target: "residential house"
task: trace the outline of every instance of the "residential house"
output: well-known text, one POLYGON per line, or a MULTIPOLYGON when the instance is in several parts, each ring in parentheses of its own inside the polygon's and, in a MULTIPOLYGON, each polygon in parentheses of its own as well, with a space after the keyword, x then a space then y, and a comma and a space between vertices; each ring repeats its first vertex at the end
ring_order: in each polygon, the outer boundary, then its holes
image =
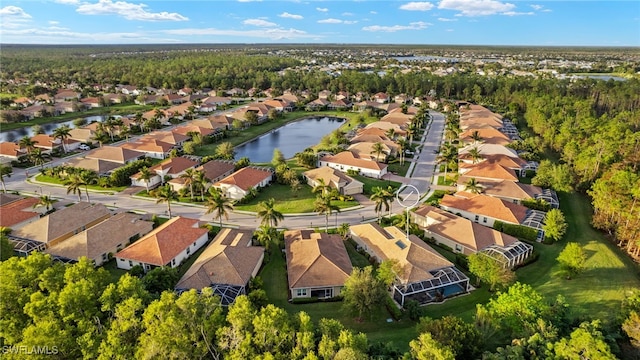
POLYGON ((0 227, 13 229, 18 228, 39 219, 42 214, 46 211, 45 207, 34 207, 39 203, 39 199, 34 197, 25 197, 2 194, 2 202, 0 205, 0 227))
POLYGON ((377 92, 373 97, 374 101, 381 104, 383 103, 387 103, 389 101, 389 97, 387 94, 382 92, 377 92))
POLYGON ((318 93, 318 98, 320 99, 329 100, 332 94, 330 90, 323 90, 318 93))
POLYGON ((467 219, 428 205, 424 205, 410 213, 412 221, 425 231, 425 237, 432 238, 437 244, 443 244, 451 248, 454 252, 469 255, 479 252, 484 252, 493 256, 508 267, 512 268, 524 262, 533 252, 533 247, 528 244, 521 242, 516 238, 493 229, 471 221, 467 219))
POLYGON ((114 162, 120 164, 124 165, 144 158, 145 154, 141 152, 129 149, 123 147, 113 146, 103 146, 90 151, 85 154, 85 158, 92 159, 96 159, 114 162))
POLYGON ((185 126, 180 126, 173 129, 172 131, 182 135, 188 136, 190 138, 192 137, 191 133, 200 134, 204 139, 204 137, 212 135, 217 132, 212 129, 203 127, 195 125, 183 125, 185 126))
POLYGON ((206 178, 211 182, 215 183, 232 174, 235 170, 235 166, 232 161, 220 160, 212 160, 199 166, 196 170, 204 171, 206 178))
POLYGON ((472 137, 477 130, 477 135, 482 139, 477 143, 482 143, 500 145, 506 145, 512 142, 512 141, 508 136, 501 132, 497 129, 492 127, 487 127, 483 128, 475 129, 470 129, 461 133, 459 136, 459 138, 463 144, 472 144, 476 142, 472 137))
POLYGON ((322 183, 331 187, 337 190, 339 194, 348 195, 353 195, 363 193, 363 183, 354 179, 351 177, 340 171, 327 166, 323 166, 315 169, 309 170, 303 173, 308 185, 314 188, 322 183))
POLYGON ((53 106, 36 104, 38 105, 32 105, 19 111, 25 118, 29 120, 47 115, 57 116, 60 112, 53 106))
POLYGON ((253 231, 248 230, 223 228, 191 266, 178 282, 175 288, 178 292, 192 289, 201 290, 208 287, 212 288, 215 295, 220 296, 222 305, 227 306, 233 304, 237 296, 247 294, 249 281, 256 276, 263 262, 265 248, 258 246, 252 246, 253 231))
POLYGON ((81 142, 87 143, 92 142, 95 137, 96 133, 96 131, 90 128, 81 127, 77 127, 72 129, 69 131, 69 139, 72 139, 81 142))
POLYGON ((100 101, 99 98, 95 97, 87 97, 89 98, 84 98, 80 100, 81 104, 83 104, 84 107, 89 108, 96 108, 101 107, 100 101))
POLYGON ((177 178, 189 168, 195 168, 199 163, 196 161, 183 157, 175 157, 167 159, 156 165, 152 166, 149 170, 154 176, 146 182, 146 181, 140 178, 141 173, 139 172, 131 176, 132 186, 137 186, 153 188, 160 184, 164 183, 165 179, 169 178, 173 179, 177 178))
POLYGON ((405 94, 399 94, 395 96, 394 97, 394 102, 401 104, 405 104, 409 102, 410 101, 410 97, 409 97, 405 94))
POLYGON ((193 93, 193 89, 186 87, 185 88, 179 89, 177 92, 178 95, 183 96, 191 95, 193 93))
POLYGON ((191 125, 196 125, 204 127, 208 127, 215 130, 220 129, 225 129, 230 130, 233 126, 234 118, 225 114, 219 114, 210 116, 205 119, 199 119, 191 121, 191 125))
POLYGON ((211 112, 217 110, 220 106, 225 105, 229 105, 232 103, 232 99, 228 97, 210 96, 203 99, 202 100, 199 106, 199 111, 204 112, 211 112))
POLYGON ((115 215, 73 236, 46 249, 45 252, 50 254, 56 257, 71 260, 76 260, 82 257, 86 257, 93 261, 95 266, 99 266, 110 260, 111 256, 121 250, 131 242, 139 238, 145 234, 153 230, 153 223, 149 221, 145 221, 140 218, 140 215, 124 212, 115 215))
POLYGON ((358 132, 358 134, 367 134, 366 130, 375 129, 383 130, 383 134, 377 133, 374 134, 381 136, 391 129, 393 129, 396 136, 401 136, 406 137, 407 133, 405 129, 401 126, 390 122, 385 122, 377 121, 367 125, 364 129, 363 129, 358 132))
POLYGON ((401 269, 396 275, 396 279, 392 285, 394 300, 403 307, 408 299, 414 300, 421 304, 440 302, 447 298, 469 291, 469 279, 450 262, 418 237, 412 234, 407 237, 404 231, 394 226, 383 228, 374 222, 369 224, 351 225, 350 230, 352 239, 373 258, 380 262, 387 260, 395 260, 401 269))
POLYGON ((10 237, 17 246, 13 246, 15 250, 20 253, 27 254, 31 251, 37 249, 42 249, 53 246, 90 227, 110 217, 110 211, 102 204, 90 204, 86 202, 80 202, 68 207, 60 209, 50 214, 35 221, 13 230, 10 237))
POLYGON ((181 134, 173 131, 156 131, 148 134, 143 137, 148 140, 149 138, 154 139, 177 146, 181 146, 184 142, 190 140, 190 136, 181 134))
POLYGON ((460 163, 459 170, 460 176, 457 182, 462 185, 472 178, 480 180, 506 180, 518 182, 518 175, 514 170, 495 163, 483 161, 476 164, 472 164, 460 163))
POLYGON ((354 171, 365 176, 376 178, 380 178, 387 173, 387 165, 382 163, 377 162, 368 158, 361 158, 348 151, 344 151, 334 155, 326 155, 319 159, 318 167, 327 166, 347 173, 349 170, 354 171))
POLYGON ((17 143, 11 142, 0 142, 0 162, 4 164, 9 163, 12 161, 18 161, 20 157, 25 156, 27 153, 26 149, 22 149, 17 143))
POLYGON ((227 177, 213 184, 213 186, 222 190, 227 197, 234 200, 239 200, 248 195, 251 189, 258 189, 267 186, 273 179, 273 173, 271 169, 265 168, 245 167, 233 173, 227 177))
POLYGON ((140 90, 136 87, 131 85, 118 85, 117 90, 126 95, 128 95, 137 96, 141 94, 140 90))
POLYGON ((462 159, 469 159, 469 151, 474 148, 477 148, 480 154, 484 157, 495 155, 505 155, 513 158, 517 158, 519 157, 516 151, 512 149, 502 145, 490 144, 470 144, 458 150, 459 157, 462 159))
POLYGON ((347 150, 353 153, 356 157, 364 159, 369 158, 375 161, 382 162, 386 162, 391 155, 395 153, 395 149, 381 142, 358 142, 350 145, 347 150), (382 147, 382 151, 379 153, 376 152, 375 147, 376 143, 380 143, 382 147))
POLYGON ((331 103, 327 105, 327 108, 331 110, 346 110, 350 109, 352 105, 351 104, 348 100, 344 99, 339 99, 341 100, 335 100, 331 102, 331 103))
POLYGON ((61 140, 59 138, 55 138, 49 135, 43 134, 38 134, 31 137, 31 141, 35 142, 35 148, 41 148, 44 153, 48 153, 52 151, 57 148, 61 148, 62 146, 61 140))
POLYGON ((54 96, 54 100, 55 102, 66 101, 79 100, 82 94, 71 90, 62 90, 55 94, 54 96))
POLYGON ((414 116, 414 115, 409 114, 405 114, 399 111, 395 112, 392 112, 384 116, 379 120, 382 122, 389 122, 398 125, 402 127, 408 127, 411 122, 414 116))
POLYGON ((314 111, 326 109, 330 103, 328 100, 319 98, 310 102, 305 105, 305 109, 314 111))
MULTIPOLYGON (((553 208, 559 208, 559 201, 556 192, 550 189, 544 189, 533 185, 507 180, 483 180, 481 179, 476 182, 481 186, 483 194, 494 197, 517 204, 522 204, 522 200, 529 200, 534 201, 539 199, 547 202, 553 208)), ((465 185, 459 181, 458 191, 464 191, 465 185)))
POLYGON ((318 233, 311 230, 294 230, 284 232, 285 249, 287 266, 287 275, 291 299, 313 297, 321 299, 332 298, 340 295, 342 289, 353 268, 342 238, 338 235, 330 235, 326 233, 318 233))
POLYGON ((121 145, 123 149, 133 150, 134 151, 145 154, 146 157, 158 159, 165 159, 169 157, 171 152, 176 146, 170 143, 146 136, 144 136, 133 142, 128 142, 121 145))
POLYGON ((111 161, 100 159, 95 159, 79 157, 75 157, 70 159, 63 164, 65 166, 82 169, 89 170, 94 172, 100 176, 109 176, 113 170, 114 170, 124 165, 123 164, 111 161))
POLYGON ((208 240, 208 230, 200 226, 200 222, 196 219, 187 218, 178 216, 170 219, 166 222, 116 254, 116 263, 118 268, 128 270, 139 264, 146 272, 156 267, 160 267, 165 266, 173 268, 177 267, 186 259, 201 248, 208 240))
POLYGON ((473 221, 490 227, 494 226, 495 221, 499 221, 511 224, 527 226, 538 230, 538 236, 542 239, 543 233, 542 229, 546 213, 539 211, 530 209, 524 206, 498 198, 482 194, 473 194, 466 192, 458 192, 453 195, 446 195, 441 199, 440 206, 443 209, 459 215, 473 221))

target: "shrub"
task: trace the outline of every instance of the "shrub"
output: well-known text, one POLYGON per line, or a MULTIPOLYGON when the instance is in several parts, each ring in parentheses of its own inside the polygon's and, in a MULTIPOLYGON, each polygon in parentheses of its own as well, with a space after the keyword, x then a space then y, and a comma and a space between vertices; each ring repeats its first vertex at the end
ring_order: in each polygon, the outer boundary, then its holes
POLYGON ((398 307, 395 302, 391 297, 391 296, 387 295, 386 298, 385 302, 385 306, 390 315, 396 320, 400 320, 402 318, 403 314, 402 310, 398 308, 398 307))
POLYGON ((307 298, 295 298, 291 300, 291 303, 294 304, 304 304, 315 303, 319 301, 317 297, 309 297, 307 298))
POLYGON ((456 264, 460 265, 463 269, 468 270, 468 258, 467 256, 463 254, 457 253, 456 256, 456 264))
POLYGON ((494 229, 496 230, 518 238, 530 241, 535 242, 537 238, 538 231, 532 228, 520 225, 509 224, 498 221, 494 222, 494 229))
POLYGON ((405 302, 405 306, 404 307, 407 314, 411 320, 416 321, 422 317, 423 315, 423 309, 421 308, 419 303, 415 300, 412 300, 412 299, 405 302))

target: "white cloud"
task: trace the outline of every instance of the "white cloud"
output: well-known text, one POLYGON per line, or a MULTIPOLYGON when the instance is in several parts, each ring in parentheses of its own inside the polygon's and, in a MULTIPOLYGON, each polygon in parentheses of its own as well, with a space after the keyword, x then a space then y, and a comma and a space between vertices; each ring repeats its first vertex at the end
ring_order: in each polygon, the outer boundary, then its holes
POLYGON ((552 10, 550 9, 546 9, 542 10, 542 12, 552 12, 552 10))
POLYGON ((375 11, 370 11, 370 14, 377 14, 377 12, 375 11))
POLYGON ((508 12, 500 13, 503 15, 508 16, 512 16, 529 15, 534 15, 534 12, 521 12, 509 11, 508 12))
POLYGON ((152 21, 185 21, 190 19, 177 13, 161 12, 155 13, 146 11, 147 4, 138 4, 128 3, 124 1, 99 0, 98 3, 91 4, 85 3, 80 5, 76 10, 78 13, 88 15, 117 15, 129 20, 152 21))
POLYGON ((354 24, 358 22, 356 21, 343 20, 332 18, 327 18, 329 19, 325 19, 317 21, 318 23, 329 24, 354 24))
POLYGON ((432 3, 428 2, 410 2, 400 6, 400 9, 404 10, 413 11, 426 11, 431 10, 434 6, 432 3))
POLYGON ((545 6, 541 5, 534 4, 529 6, 531 6, 531 8, 533 8, 535 10, 540 10, 545 6))
POLYGON ((238 0, 238 2, 260 2, 263 0, 238 0))
POLYGON ((299 20, 303 19, 303 15, 291 14, 287 12, 285 12, 277 16, 284 18, 287 18, 299 20))
POLYGON ((76 5, 80 3, 80 1, 78 0, 55 0, 56 3, 58 3, 72 5, 76 5))
POLYGON ((340 15, 344 16, 353 16, 354 14, 349 12, 345 12, 340 15))
POLYGON ((505 3, 494 0, 441 0, 438 6, 439 9, 455 10, 460 11, 460 16, 484 16, 510 12, 514 10, 516 6, 510 3, 505 3))
POLYGON ((53 25, 58 25, 59 23, 59 21, 48 21, 48 24, 53 25))
POLYGON ((437 19, 440 21, 445 22, 449 22, 458 21, 458 19, 444 18, 441 17, 437 19))
POLYGON ((365 31, 376 32, 393 32, 407 30, 421 30, 426 28, 432 24, 420 21, 418 22, 412 22, 408 25, 400 25, 386 26, 376 25, 364 27, 361 29, 365 31))
POLYGON ((287 29, 276 28, 272 29, 246 30, 248 31, 234 30, 230 30, 210 28, 199 29, 195 28, 186 28, 182 29, 164 30, 163 32, 170 35, 178 35, 191 37, 194 36, 234 36, 260 38, 267 38, 273 40, 289 39, 308 38, 316 38, 318 35, 309 34, 304 31, 291 28, 287 29))
POLYGON ((19 28, 24 26, 31 20, 32 16, 25 12, 22 8, 15 6, 7 6, 0 9, 0 17, 2 20, 0 23, 0 27, 6 29, 15 28, 19 28))
POLYGON ((243 21, 243 24, 247 25, 251 25, 261 27, 274 27, 278 24, 260 19, 247 19, 243 21))
POLYGON ((330 10, 327 8, 323 8, 317 7, 316 10, 322 12, 327 12, 330 10))

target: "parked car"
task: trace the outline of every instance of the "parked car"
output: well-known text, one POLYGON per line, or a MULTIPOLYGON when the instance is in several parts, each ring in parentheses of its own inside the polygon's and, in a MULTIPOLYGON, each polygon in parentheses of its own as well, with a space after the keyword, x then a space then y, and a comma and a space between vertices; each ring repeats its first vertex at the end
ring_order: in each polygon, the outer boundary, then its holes
POLYGON ((89 150, 91 149, 88 145, 84 144, 80 144, 78 148, 81 150, 89 150))

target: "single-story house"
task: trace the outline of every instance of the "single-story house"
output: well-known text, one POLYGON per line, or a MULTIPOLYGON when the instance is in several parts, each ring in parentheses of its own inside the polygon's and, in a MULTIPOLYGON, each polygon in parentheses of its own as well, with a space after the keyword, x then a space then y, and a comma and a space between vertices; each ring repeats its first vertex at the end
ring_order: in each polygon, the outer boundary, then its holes
POLYGON ((319 185, 322 179, 325 185, 328 185, 337 190, 340 194, 347 195, 353 195, 362 193, 364 184, 361 182, 356 180, 340 171, 326 166, 306 171, 303 174, 307 180, 307 184, 313 188, 319 185))
MULTIPOLYGON (((556 192, 550 189, 544 189, 537 186, 506 180, 478 180, 478 184, 482 187, 482 193, 489 196, 499 198, 505 201, 512 202, 516 204, 522 204, 522 200, 535 200, 540 199, 545 201, 555 208, 559 208, 559 201, 556 192)), ((464 191, 465 185, 459 181, 458 187, 458 191, 464 191)))
POLYGON ((26 149, 21 148, 17 143, 11 142, 0 142, 0 160, 4 163, 9 163, 12 161, 17 161, 21 157, 27 155, 26 149))
POLYGON ((515 182, 519 182, 518 175, 514 170, 503 166, 499 164, 485 161, 474 164, 470 164, 464 163, 460 164, 458 172, 461 175, 458 180, 458 184, 463 184, 469 179, 474 178, 480 180, 507 180, 515 182))
POLYGON ((38 207, 34 208, 39 202, 38 198, 30 197, 15 196, 2 193, 3 201, 0 205, 0 227, 13 229, 22 227, 23 226, 39 219, 42 213, 46 211, 45 207, 38 207))
POLYGON ((208 230, 200 226, 200 222, 196 219, 187 218, 178 216, 169 220, 116 254, 116 263, 118 268, 129 270, 139 264, 146 272, 156 267, 167 266, 173 268, 179 266, 181 262, 200 249, 208 240, 208 230))
POLYGON ((90 151, 85 154, 85 158, 102 160, 109 161, 124 165, 144 158, 145 154, 141 152, 117 146, 103 146, 90 151))
POLYGON ((195 168, 199 163, 196 161, 183 157, 177 157, 168 159, 148 169, 153 174, 152 178, 148 180, 149 184, 144 180, 140 178, 141 174, 139 172, 131 176, 132 186, 139 186, 152 188, 164 182, 165 177, 169 177, 173 179, 177 178, 189 168, 195 168))
POLYGON ((131 242, 149 232, 153 229, 153 222, 141 220, 140 215, 123 212, 115 215, 49 248, 44 251, 56 257, 72 260, 76 260, 82 257, 86 257, 94 261, 95 266, 99 266, 108 261, 112 255, 121 250, 131 242))
POLYGON ((478 143, 494 144, 499 145, 507 145, 513 141, 505 134, 501 132, 497 129, 490 127, 485 127, 487 128, 471 129, 463 132, 459 135, 459 139, 465 144, 471 144, 477 141, 472 138, 475 131, 477 131, 477 135, 482 139, 478 143))
POLYGON ((145 136, 140 138, 134 142, 126 142, 120 146, 124 149, 133 150, 137 152, 143 153, 146 157, 158 159, 165 159, 169 157, 171 152, 175 147, 175 145, 164 141, 159 140, 155 138, 145 136))
POLYGON ((284 232, 287 267, 287 275, 291 299, 315 297, 322 299, 335 297, 339 295, 347 279, 352 271, 352 265, 343 240, 339 235, 330 235, 326 233, 317 233, 312 230, 294 230, 284 232))
POLYGON ((533 246, 523 243, 514 237, 447 212, 429 205, 424 205, 410 213, 412 221, 422 228, 426 236, 432 238, 439 244, 443 244, 451 248, 455 252, 468 255, 481 251, 496 254, 496 258, 510 268, 517 266, 527 259, 533 252, 533 246))
POLYGON ((449 261, 419 238, 412 234, 407 237, 404 231, 394 226, 383 228, 375 223, 351 225, 350 230, 352 238, 359 246, 378 261, 395 260, 401 268, 392 286, 394 300, 403 307, 408 299, 416 300, 420 304, 440 302, 449 297, 464 293, 469 292, 469 279, 449 261))
POLYGON ((213 288, 214 294, 220 296, 222 305, 231 305, 239 295, 246 295, 249 281, 256 276, 263 262, 265 248, 258 246, 252 246, 253 231, 247 230, 223 228, 217 235, 178 282, 175 288, 178 292, 192 289, 201 290, 207 287, 213 288))
POLYGON ((273 172, 267 168, 246 167, 237 171, 217 182, 213 186, 222 190, 225 195, 231 199, 239 200, 245 197, 249 192, 251 188, 257 189, 267 186, 273 179, 273 172))
POLYGON ((75 157, 70 159, 62 165, 66 166, 93 171, 100 176, 108 176, 114 170, 124 165, 118 163, 99 159, 92 159, 79 157, 75 157))
POLYGON ((319 159, 318 167, 326 166, 345 172, 352 170, 357 172, 365 176, 376 178, 380 178, 387 173, 387 166, 388 165, 371 160, 371 157, 360 158, 349 151, 344 151, 334 155, 326 155, 319 159))

